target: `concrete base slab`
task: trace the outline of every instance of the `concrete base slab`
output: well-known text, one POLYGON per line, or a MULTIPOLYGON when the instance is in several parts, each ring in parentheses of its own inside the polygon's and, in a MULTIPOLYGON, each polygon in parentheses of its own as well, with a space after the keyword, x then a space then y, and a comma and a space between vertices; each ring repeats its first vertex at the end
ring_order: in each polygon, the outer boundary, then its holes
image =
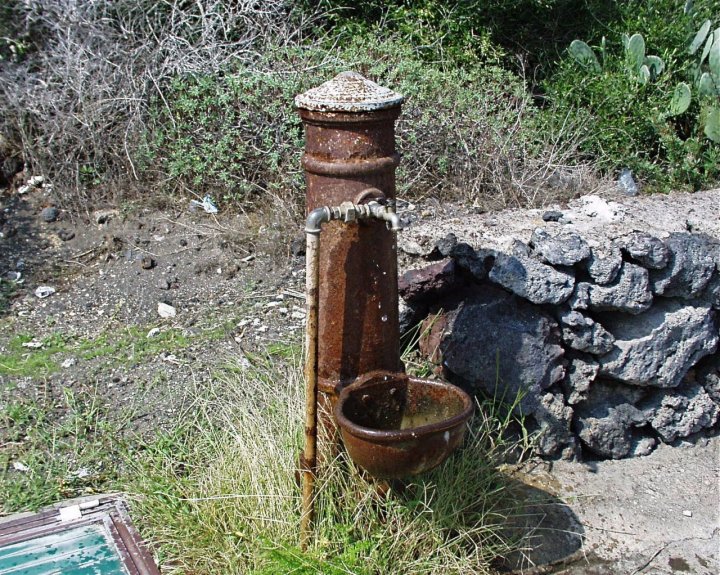
POLYGON ((528 541, 530 547, 522 561, 516 561, 516 572, 524 574, 590 575, 690 573, 696 575, 714 575, 720 572, 720 436, 674 447, 662 445, 648 456, 622 460, 585 463, 558 462, 526 464, 513 475, 533 490, 543 490, 547 495, 544 513, 538 498, 528 511, 538 517, 537 528, 528 541))

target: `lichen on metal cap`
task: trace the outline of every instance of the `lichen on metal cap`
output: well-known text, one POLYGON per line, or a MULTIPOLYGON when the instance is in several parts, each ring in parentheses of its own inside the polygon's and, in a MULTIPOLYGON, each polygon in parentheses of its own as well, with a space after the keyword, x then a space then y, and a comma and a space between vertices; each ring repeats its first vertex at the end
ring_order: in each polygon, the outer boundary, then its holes
POLYGON ((331 80, 296 97, 294 102, 298 108, 314 111, 337 112, 366 112, 386 109, 400 105, 403 101, 403 96, 387 88, 382 87, 355 72, 347 71, 339 74, 331 80))

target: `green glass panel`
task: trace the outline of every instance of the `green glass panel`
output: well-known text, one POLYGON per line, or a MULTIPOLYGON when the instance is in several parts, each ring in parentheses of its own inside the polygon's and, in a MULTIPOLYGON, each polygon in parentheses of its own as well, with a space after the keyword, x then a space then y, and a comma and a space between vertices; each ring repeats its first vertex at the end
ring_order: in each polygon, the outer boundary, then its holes
POLYGON ((102 525, 92 524, 49 535, 42 536, 28 541, 0 547, 0 575, 129 575, 120 559, 116 547, 102 525))

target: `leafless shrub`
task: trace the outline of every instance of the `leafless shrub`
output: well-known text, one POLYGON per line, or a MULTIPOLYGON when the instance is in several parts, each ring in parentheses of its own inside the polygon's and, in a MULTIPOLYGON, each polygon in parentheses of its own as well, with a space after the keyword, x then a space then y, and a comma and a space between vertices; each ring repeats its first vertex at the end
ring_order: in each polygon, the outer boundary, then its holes
POLYGON ((581 129, 565 121, 555 130, 546 125, 544 130, 523 126, 523 122, 533 122, 524 117, 524 110, 529 104, 529 96, 519 104, 517 122, 506 131, 493 130, 491 138, 494 144, 492 150, 486 150, 487 165, 483 171, 468 170, 465 176, 467 184, 466 194, 476 204, 488 209, 515 207, 541 207, 553 202, 564 201, 593 189, 598 185, 598 174, 589 164, 578 161, 581 157, 580 148, 581 129), (524 132, 534 134, 537 139, 529 142, 524 132))
POLYGON ((304 41, 318 16, 300 12, 290 0, 9 0, 18 51, 0 67, 0 93, 6 105, 0 121, 0 135, 20 150, 33 171, 51 178, 62 202, 80 207, 130 196, 141 189, 181 190, 184 195, 214 193, 239 205, 257 196, 287 206, 299 198, 301 130, 290 102, 293 95, 346 69, 354 69, 408 96, 398 128, 398 146, 404 157, 398 177, 402 195, 462 200, 487 208, 540 204, 574 194, 592 180, 592 170, 577 163, 577 127, 566 123, 553 130, 540 127, 522 79, 498 69, 463 70, 424 62, 408 44, 393 38, 363 38, 342 45, 315 47, 304 41))
POLYGON ((9 141, 20 147, 32 170, 50 177, 64 200, 81 204, 89 200, 89 188, 96 202, 124 193, 119 187, 139 179, 132 153, 145 124, 148 104, 153 93, 162 97, 166 81, 176 75, 223 70, 228 64, 255 60, 269 42, 275 45, 300 41, 307 24, 294 14, 290 0, 194 0, 99 0, 84 2, 66 0, 13 0, 10 10, 17 35, 23 39, 26 53, 6 62, 0 70, 0 92, 5 103, 0 130, 9 141))
POLYGON ((539 206, 568 199, 596 185, 596 172, 581 160, 580 145, 582 130, 568 120, 555 127, 539 114, 520 80, 489 74, 485 77, 481 73, 465 86, 449 75, 442 78, 440 89, 415 95, 404 104, 404 113, 398 124, 398 144, 403 156, 400 172, 400 189, 404 195, 418 199, 426 196, 441 200, 461 201, 485 209, 539 206))

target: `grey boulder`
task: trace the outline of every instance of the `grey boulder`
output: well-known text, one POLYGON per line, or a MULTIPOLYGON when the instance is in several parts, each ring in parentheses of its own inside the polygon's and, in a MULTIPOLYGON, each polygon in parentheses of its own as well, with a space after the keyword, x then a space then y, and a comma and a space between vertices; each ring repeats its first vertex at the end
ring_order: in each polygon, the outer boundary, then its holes
POLYGON ((498 253, 495 258, 488 277, 493 282, 526 299, 535 304, 558 304, 564 302, 572 295, 575 283, 574 274, 570 271, 559 270, 528 257, 520 255, 510 255, 498 253))
POLYGON ((657 391, 644 405, 650 425, 655 429, 665 442, 672 442, 679 438, 685 438, 704 429, 712 427, 718 420, 720 413, 720 408, 702 387, 696 384, 690 384, 669 392, 657 391))
POLYGON ((479 282, 485 280, 488 275, 488 271, 494 262, 496 254, 493 250, 474 250, 468 243, 455 243, 448 253, 455 262, 459 270, 479 282))
POLYGON ((571 358, 568 366, 566 375, 562 383, 562 387, 565 394, 566 400, 569 405, 575 405, 587 399, 587 394, 591 384, 595 380, 599 370, 599 363, 590 356, 585 356, 579 355, 571 358))
POLYGON ((613 244, 606 246, 595 246, 591 248, 591 254, 586 263, 587 270, 594 283, 602 285, 611 283, 617 276, 622 266, 622 254, 619 248, 613 244))
POLYGON ((717 269, 706 286, 701 298, 705 302, 709 303, 713 307, 720 310, 720 265, 719 263, 717 269))
POLYGON ((643 232, 635 231, 618 240, 622 248, 622 250, 644 267, 654 269, 662 269, 668 264, 670 252, 667 246, 659 239, 647 233, 643 232))
POLYGON ((619 274, 611 284, 605 285, 597 285, 587 282, 578 282, 570 304, 574 309, 597 311, 623 311, 633 314, 637 314, 647 310, 652 304, 653 298, 649 288, 648 272, 645 268, 625 262, 622 266, 619 274))
POLYGON ((647 415, 634 405, 642 398, 642 391, 609 382, 595 381, 587 400, 575 408, 576 417, 575 428, 583 444, 595 454, 605 458, 618 459, 631 455, 642 434, 636 432, 635 428, 643 426, 647 423, 647 415))
POLYGON ((720 405, 720 354, 715 354, 702 361, 695 369, 697 380, 716 404, 720 405))
POLYGON ((652 271, 650 275, 650 283, 653 293, 667 297, 695 298, 700 295, 710 281, 716 266, 713 255, 719 250, 716 243, 698 235, 685 233, 672 233, 665 243, 670 249, 669 263, 664 269, 652 271))
POLYGON ((564 459, 575 459, 579 454, 579 447, 571 429, 573 414, 573 409, 564 403, 562 393, 546 393, 540 399, 538 407, 533 417, 540 427, 535 447, 538 455, 545 457, 555 457, 560 456, 564 459))
POLYGON ((544 391, 564 378, 563 352, 557 322, 536 307, 494 287, 485 286, 467 297, 453 309, 427 324, 425 334, 420 342, 420 350, 427 357, 431 357, 453 375, 459 377, 471 387, 509 403, 519 402, 525 415, 536 411, 544 391))
POLYGON ((530 244, 534 251, 543 261, 552 265, 571 266, 589 257, 591 253, 590 248, 586 241, 578 233, 568 230, 563 230, 557 233, 553 234, 542 228, 536 228, 531 237, 530 244))
POLYGON ((559 314, 559 319, 562 330, 562 337, 564 342, 571 348, 576 350, 598 355, 602 355, 608 352, 613 348, 614 338, 603 326, 596 322, 591 318, 577 311, 566 309, 559 314))
POLYGON ((703 357, 715 352, 718 342, 718 329, 708 305, 686 305, 676 300, 663 300, 658 302, 642 316, 633 318, 618 313, 606 318, 605 325, 615 338, 614 350, 599 358, 600 374, 632 385, 668 388, 678 386, 689 369, 703 357))
POLYGON ((57 207, 52 206, 43 208, 40 214, 43 221, 47 223, 51 223, 56 221, 58 219, 60 212, 57 207))
POLYGON ((449 233, 444 237, 438 240, 435 245, 435 250, 437 250, 440 255, 444 257, 449 257, 451 254, 453 249, 457 246, 458 242, 456 235, 453 233, 449 233))

